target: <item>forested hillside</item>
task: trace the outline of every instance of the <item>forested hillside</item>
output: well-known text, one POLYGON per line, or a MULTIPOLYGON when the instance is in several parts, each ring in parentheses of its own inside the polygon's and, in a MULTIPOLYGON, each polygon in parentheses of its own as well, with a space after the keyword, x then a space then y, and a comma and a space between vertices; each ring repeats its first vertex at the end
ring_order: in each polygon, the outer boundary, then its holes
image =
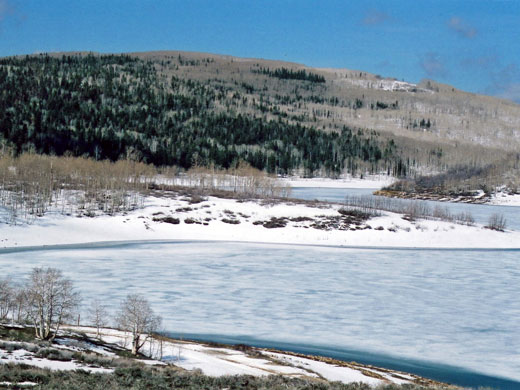
MULTIPOLYGON (((344 126, 334 131, 323 131, 293 118, 282 115, 268 117, 262 114, 262 98, 258 101, 259 112, 248 112, 235 109, 231 104, 236 101, 246 103, 248 99, 240 94, 240 87, 233 91, 187 77, 166 76, 158 71, 156 62, 126 55, 77 55, 55 56, 41 55, 0 59, 0 123, 1 145, 15 154, 26 152, 61 155, 85 156, 112 160, 127 159, 160 165, 174 165, 187 169, 195 165, 229 168, 242 160, 261 170, 271 173, 287 174, 298 170, 309 176, 317 174, 335 176, 342 173, 375 172, 383 171, 399 176, 405 175, 408 169, 392 139, 381 139, 375 131, 364 131, 344 126)), ((321 83, 325 80, 311 73, 282 70, 263 70, 268 76, 298 80, 302 83, 321 83)), ((180 56, 176 61, 184 63, 180 56)))
MULTIPOLYGON (((177 52, 150 52, 113 55, 77 53, 25 56, 0 59, 0 142, 3 152, 15 155, 25 152, 92 157, 99 160, 128 160, 189 169, 194 166, 233 168, 242 160, 268 173, 335 177, 342 174, 386 173, 407 178, 447 174, 441 177, 443 189, 474 190, 484 181, 487 190, 504 184, 513 191, 519 191, 520 106, 511 102, 467 93, 428 80, 418 85, 344 69, 316 69, 285 62, 237 58, 212 54, 177 52)), ((425 183, 438 183, 420 179, 421 189, 425 183)))

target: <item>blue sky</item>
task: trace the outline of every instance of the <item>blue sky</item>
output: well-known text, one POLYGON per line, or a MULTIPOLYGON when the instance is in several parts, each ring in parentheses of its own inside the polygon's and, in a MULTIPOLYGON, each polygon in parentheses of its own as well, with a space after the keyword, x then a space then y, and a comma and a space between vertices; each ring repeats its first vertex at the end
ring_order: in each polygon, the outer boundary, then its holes
POLYGON ((361 70, 413 82, 428 78, 454 85, 460 89, 503 97, 520 102, 520 0, 388 0, 384 1, 328 0, 106 0, 0 0, 0 56, 52 51, 88 50, 102 52, 118 52, 160 50, 187 50, 292 61, 320 67, 341 67, 361 70))

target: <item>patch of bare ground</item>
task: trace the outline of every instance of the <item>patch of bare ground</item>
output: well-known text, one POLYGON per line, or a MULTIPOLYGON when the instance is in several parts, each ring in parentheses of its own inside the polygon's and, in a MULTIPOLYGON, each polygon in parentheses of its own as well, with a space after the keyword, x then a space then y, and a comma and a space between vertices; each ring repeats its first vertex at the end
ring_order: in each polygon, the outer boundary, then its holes
POLYGON ((480 204, 488 203, 491 199, 489 195, 480 196, 478 192, 464 193, 438 193, 434 191, 412 192, 393 190, 382 189, 374 192, 374 195, 395 198, 418 200, 425 200, 445 202, 467 203, 480 204))
POLYGON ((272 217, 267 220, 258 220, 253 222, 254 225, 260 225, 266 228, 282 228, 287 226, 289 222, 300 223, 305 223, 303 224, 296 224, 292 226, 306 228, 311 227, 315 229, 328 231, 335 230, 357 230, 372 229, 371 226, 365 223, 370 217, 370 215, 354 209, 350 210, 346 209, 339 209, 338 212, 341 215, 319 215, 315 217, 308 217, 304 216, 298 217, 272 217))

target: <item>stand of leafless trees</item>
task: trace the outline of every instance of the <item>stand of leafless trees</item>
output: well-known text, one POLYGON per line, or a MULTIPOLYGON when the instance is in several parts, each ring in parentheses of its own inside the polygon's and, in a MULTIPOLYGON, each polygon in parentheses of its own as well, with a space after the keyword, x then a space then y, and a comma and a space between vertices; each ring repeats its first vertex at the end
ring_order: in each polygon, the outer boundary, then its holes
MULTIPOLYGON (((60 270, 53 268, 34 268, 24 284, 15 285, 10 278, 0 279, 0 325, 7 322, 23 324, 34 328, 35 338, 42 340, 53 341, 64 323, 69 323, 78 314, 81 301, 80 294, 76 291, 71 280, 64 276, 60 270)), ((156 315, 145 296, 137 294, 130 294, 121 302, 119 310, 114 320, 119 329, 129 333, 131 338, 130 343, 132 354, 137 355, 143 347, 148 343, 150 355, 162 354, 162 343, 161 338, 156 336, 162 320, 160 316, 156 315)), ((101 329, 110 323, 110 315, 106 306, 101 300, 94 300, 89 309, 90 322, 96 329, 96 337, 100 337, 101 329)))
POLYGON ((31 273, 27 282, 22 285, 16 285, 9 279, 0 280, 0 321, 4 322, 10 319, 12 322, 30 325, 34 328, 36 338, 43 340, 54 340, 61 326, 66 320, 70 320, 75 313, 80 303, 79 293, 74 289, 72 281, 64 276, 61 271, 54 268, 34 268, 31 273))
POLYGON ((91 217, 101 214, 111 215, 136 209, 143 206, 146 193, 152 183, 157 187, 164 183, 195 188, 203 192, 210 189, 225 189, 237 193, 262 197, 281 197, 289 195, 289 187, 282 185, 274 178, 244 163, 240 163, 232 169, 222 170, 197 166, 184 173, 173 167, 161 168, 162 176, 155 166, 128 160, 120 160, 116 162, 98 161, 87 158, 45 156, 27 153, 15 158, 6 155, 0 156, 0 206, 4 211, 4 221, 14 225, 20 222, 29 223, 51 211, 65 215, 86 216, 91 217))
POLYGON ((179 185, 196 188, 201 191, 214 190, 218 189, 231 191, 240 194, 265 198, 282 197, 288 197, 290 194, 290 186, 281 183, 275 178, 270 176, 266 173, 255 168, 245 162, 240 161, 237 165, 226 170, 215 169, 214 167, 207 167, 196 165, 184 173, 175 172, 173 175, 171 170, 165 170, 163 176, 166 180, 166 183, 179 185))
POLYGON ((31 273, 27 287, 28 303, 27 307, 28 317, 33 325, 35 330, 36 337, 43 340, 52 340, 56 337, 63 322, 71 319, 80 302, 80 298, 79 293, 75 291, 71 280, 63 276, 62 271, 52 268, 34 268, 31 273))
POLYGON ((0 205, 8 211, 7 222, 14 223, 20 220, 28 223, 52 209, 63 214, 93 216, 100 212, 110 214, 133 209, 142 205, 143 199, 140 191, 146 189, 156 170, 145 164, 128 161, 119 161, 115 163, 84 158, 56 157, 31 154, 24 154, 15 158, 4 155, 0 157, 0 205))
POLYGON ((471 213, 467 212, 456 214, 451 213, 447 207, 442 207, 438 206, 432 207, 427 203, 422 201, 410 201, 385 197, 361 196, 347 196, 345 200, 345 205, 369 213, 375 210, 383 210, 407 215, 411 219, 419 218, 428 219, 435 219, 467 225, 474 225, 475 221, 471 213))

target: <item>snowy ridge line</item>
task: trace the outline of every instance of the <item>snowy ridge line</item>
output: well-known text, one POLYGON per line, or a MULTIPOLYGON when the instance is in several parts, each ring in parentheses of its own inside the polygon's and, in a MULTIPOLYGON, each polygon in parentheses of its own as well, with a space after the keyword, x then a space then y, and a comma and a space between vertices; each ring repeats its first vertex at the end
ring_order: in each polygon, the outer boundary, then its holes
POLYGON ((0 248, 0 254, 4 254, 24 252, 62 250, 91 249, 121 248, 142 245, 186 244, 199 243, 209 244, 214 243, 245 244, 259 245, 301 247, 343 249, 377 250, 394 251, 413 251, 417 250, 432 251, 441 251, 480 252, 520 252, 520 247, 502 248, 493 248, 457 247, 453 248, 449 247, 394 246, 342 245, 312 244, 284 242, 246 241, 234 240, 182 239, 153 239, 149 240, 128 240, 106 241, 99 241, 79 243, 46 245, 38 246, 22 246, 16 247, 0 248))

